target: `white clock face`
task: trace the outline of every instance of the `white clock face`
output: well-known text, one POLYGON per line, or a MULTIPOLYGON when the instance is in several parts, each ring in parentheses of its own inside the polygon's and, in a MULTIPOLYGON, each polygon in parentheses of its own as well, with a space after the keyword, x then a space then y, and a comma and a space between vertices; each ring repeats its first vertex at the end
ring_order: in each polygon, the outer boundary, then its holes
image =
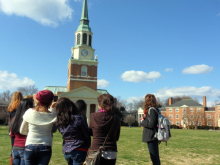
POLYGON ((87 56, 88 55, 88 51, 85 49, 81 51, 82 56, 87 56))

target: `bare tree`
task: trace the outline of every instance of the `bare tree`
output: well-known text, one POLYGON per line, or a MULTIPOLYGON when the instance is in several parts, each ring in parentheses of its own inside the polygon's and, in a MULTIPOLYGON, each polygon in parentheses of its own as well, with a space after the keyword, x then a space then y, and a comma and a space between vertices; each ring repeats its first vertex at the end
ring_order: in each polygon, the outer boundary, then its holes
POLYGON ((128 103, 127 106, 128 110, 131 111, 132 111, 134 107, 133 103, 128 103))
POLYGON ((10 90, 7 90, 1 93, 0 94, 0 100, 5 101, 10 101, 13 94, 12 94, 10 90))
POLYGON ((130 127, 133 122, 134 124, 136 120, 135 119, 133 116, 126 116, 124 120, 125 123, 128 123, 129 127, 130 127))
POLYGON ((190 113, 189 108, 184 108, 183 111, 183 115, 182 119, 184 124, 185 124, 185 126, 187 129, 190 121, 190 113))
POLYGON ((24 97, 27 95, 32 95, 37 93, 38 92, 38 88, 34 85, 29 85, 31 86, 22 87, 18 87, 17 90, 21 92, 24 97))
POLYGON ((119 109, 121 109, 121 107, 126 107, 126 101, 125 100, 121 100, 121 97, 119 96, 115 98, 115 107, 119 109))
POLYGON ((192 120, 195 126, 195 129, 197 129, 197 127, 199 124, 200 121, 202 124, 202 121, 204 117, 204 113, 201 112, 201 109, 199 112, 198 109, 194 108, 192 113, 190 114, 193 115, 193 118, 190 118, 191 122, 192 120))
POLYGON ((144 103, 144 99, 141 99, 137 101, 134 101, 134 109, 136 110, 140 107, 144 108, 143 107, 144 103))

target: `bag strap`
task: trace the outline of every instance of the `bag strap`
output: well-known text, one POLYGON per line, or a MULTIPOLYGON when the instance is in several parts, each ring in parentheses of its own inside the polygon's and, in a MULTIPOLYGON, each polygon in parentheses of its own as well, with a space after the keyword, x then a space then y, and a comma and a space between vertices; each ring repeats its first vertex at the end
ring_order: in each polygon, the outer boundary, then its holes
MULTIPOLYGON (((114 127, 116 118, 114 114, 113 117, 113 123, 107 135, 103 144, 102 148, 104 148, 104 147, 109 136, 112 131, 113 127, 114 127)), ((101 148, 101 147, 100 146, 100 148, 101 148)))

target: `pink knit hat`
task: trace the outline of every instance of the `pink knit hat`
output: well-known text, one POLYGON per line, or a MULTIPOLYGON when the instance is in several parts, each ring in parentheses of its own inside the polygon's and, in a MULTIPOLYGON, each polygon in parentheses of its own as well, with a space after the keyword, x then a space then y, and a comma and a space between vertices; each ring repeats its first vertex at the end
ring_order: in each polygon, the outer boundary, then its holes
POLYGON ((44 105, 48 104, 48 103, 52 102, 54 95, 50 90, 41 90, 43 91, 39 91, 36 95, 36 99, 38 100, 39 104, 43 106, 44 105))

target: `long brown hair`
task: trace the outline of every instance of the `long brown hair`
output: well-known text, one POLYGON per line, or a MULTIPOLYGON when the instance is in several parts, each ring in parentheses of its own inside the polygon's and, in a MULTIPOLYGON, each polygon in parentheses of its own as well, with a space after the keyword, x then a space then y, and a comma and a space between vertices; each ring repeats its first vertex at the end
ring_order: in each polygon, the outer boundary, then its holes
POLYGON ((150 107, 156 107, 157 108, 158 107, 158 103, 154 95, 150 94, 147 94, 145 97, 145 101, 143 107, 145 112, 143 113, 147 114, 150 107))
POLYGON ((23 98, 23 96, 21 92, 17 91, 15 93, 14 91, 12 98, 11 99, 11 103, 9 104, 8 111, 11 112, 16 110, 19 104, 23 98))
POLYGON ((99 106, 105 110, 106 110, 111 113, 114 111, 114 99, 112 95, 108 94, 103 94, 99 96, 98 99, 99 106))

